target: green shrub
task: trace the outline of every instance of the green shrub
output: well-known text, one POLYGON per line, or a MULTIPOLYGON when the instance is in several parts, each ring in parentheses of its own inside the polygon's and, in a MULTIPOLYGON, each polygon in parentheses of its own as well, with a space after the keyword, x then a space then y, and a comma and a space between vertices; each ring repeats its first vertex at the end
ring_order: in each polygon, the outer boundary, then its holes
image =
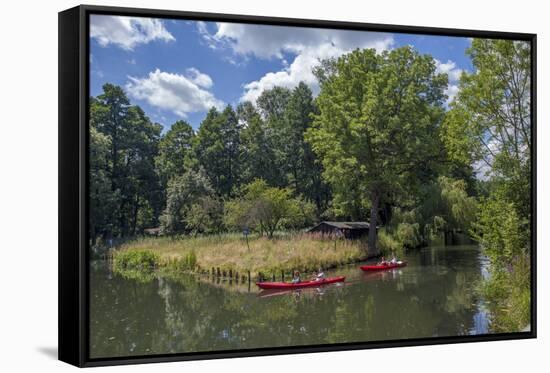
POLYGON ((148 250, 129 250, 125 251, 120 251, 115 254, 113 261, 113 268, 120 271, 129 270, 147 270, 154 269, 158 264, 160 260, 160 255, 152 251, 148 250))
POLYGON ((402 253, 403 249, 403 245, 395 236, 388 232, 385 228, 381 228, 378 233, 378 245, 380 249, 382 254, 387 255, 393 252, 396 253, 402 253))
POLYGON ((481 293, 487 302, 493 316, 491 324, 491 327, 494 332, 516 332, 521 330, 530 324, 531 306, 530 289, 530 265, 528 256, 522 256, 517 258, 511 266, 507 269, 500 269, 491 271, 491 276, 487 279, 482 281, 480 289, 481 293))
POLYGON ((419 246, 421 242, 419 223, 399 223, 397 227, 397 238, 400 243, 405 247, 414 248, 419 246))

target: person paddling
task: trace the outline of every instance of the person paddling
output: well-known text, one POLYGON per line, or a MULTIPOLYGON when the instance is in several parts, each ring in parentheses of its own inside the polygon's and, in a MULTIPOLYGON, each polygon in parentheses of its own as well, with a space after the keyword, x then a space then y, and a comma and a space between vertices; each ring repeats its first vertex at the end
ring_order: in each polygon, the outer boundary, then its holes
POLYGON ((388 264, 387 260, 386 262, 384 255, 383 257, 382 255, 381 260, 377 265, 383 266, 387 266, 388 264))
POLYGON ((322 268, 320 266, 317 273, 315 276, 314 280, 317 281, 324 281, 326 278, 326 276, 322 268))
POLYGON ((295 272, 294 270, 294 273, 293 278, 291 282, 294 284, 300 283, 301 281, 300 276, 300 272, 296 270, 295 272))

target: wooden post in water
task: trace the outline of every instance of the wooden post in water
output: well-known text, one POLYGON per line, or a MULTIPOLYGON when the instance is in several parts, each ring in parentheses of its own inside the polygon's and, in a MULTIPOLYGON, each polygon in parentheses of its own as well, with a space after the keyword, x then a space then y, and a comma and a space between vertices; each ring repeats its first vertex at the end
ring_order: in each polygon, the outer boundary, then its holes
POLYGON ((232 274, 233 274, 232 269, 229 269, 229 277, 232 278, 233 277, 232 274))
POLYGON ((251 278, 250 269, 249 271, 248 269, 248 282, 250 288, 251 278))
POLYGON ((220 277, 221 275, 220 269, 218 266, 216 269, 216 273, 217 277, 220 277))
POLYGON ((283 283, 284 281, 284 270, 281 270, 281 279, 283 283))
POLYGON ((276 278, 275 279, 275 274, 273 271, 272 278, 273 282, 275 282, 276 278))

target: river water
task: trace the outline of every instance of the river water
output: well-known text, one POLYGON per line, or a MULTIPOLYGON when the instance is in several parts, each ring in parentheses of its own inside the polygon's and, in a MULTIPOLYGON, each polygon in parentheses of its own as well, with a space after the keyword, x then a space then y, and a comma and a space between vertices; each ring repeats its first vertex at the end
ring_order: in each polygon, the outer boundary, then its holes
POLYGON ((474 291, 475 284, 486 272, 487 263, 477 246, 449 246, 445 247, 429 247, 409 252, 404 258, 409 266, 384 272, 363 273, 356 264, 329 271, 328 276, 346 275, 346 283, 289 292, 262 292, 254 285, 230 283, 197 278, 189 275, 168 278, 158 275, 138 280, 129 280, 112 273, 105 263, 93 263, 90 273, 90 357, 94 358, 271 347, 307 345, 477 334, 489 333, 489 314, 484 309, 482 300, 477 298, 474 291))

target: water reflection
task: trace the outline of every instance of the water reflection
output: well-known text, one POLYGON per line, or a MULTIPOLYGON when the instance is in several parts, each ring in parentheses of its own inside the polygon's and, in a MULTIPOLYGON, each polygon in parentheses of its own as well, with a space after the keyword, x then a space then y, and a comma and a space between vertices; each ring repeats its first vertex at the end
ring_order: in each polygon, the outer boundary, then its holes
POLYGON ((473 291, 474 284, 482 275, 484 263, 476 246, 455 246, 451 247, 430 247, 407 255, 408 266, 384 272, 364 273, 355 265, 332 271, 329 275, 346 275, 346 283, 291 291, 261 291, 254 286, 248 291, 247 284, 219 284, 200 281, 191 276, 163 276, 156 274, 144 280, 125 278, 110 273, 105 265, 93 266, 91 270, 90 344, 92 357, 120 356, 319 344, 488 333, 488 316, 473 291))

